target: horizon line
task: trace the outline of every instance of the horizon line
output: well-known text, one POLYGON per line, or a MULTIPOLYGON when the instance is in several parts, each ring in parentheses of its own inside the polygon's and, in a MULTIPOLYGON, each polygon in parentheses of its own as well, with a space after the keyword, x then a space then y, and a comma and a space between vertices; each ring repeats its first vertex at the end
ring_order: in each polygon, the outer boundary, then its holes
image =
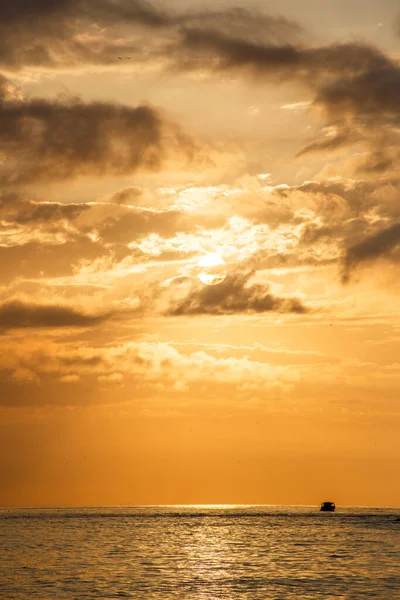
MULTIPOLYGON (((28 509, 32 510, 47 509, 72 509, 95 508, 158 508, 162 507, 191 508, 232 508, 255 507, 312 507, 319 506, 321 502, 316 503, 300 504, 283 504, 269 503, 265 504, 255 503, 182 503, 140 504, 76 504, 22 505, 15 506, 11 505, 0 506, 0 510, 9 509, 28 509)), ((383 509, 400 509, 400 506, 375 504, 373 505, 348 504, 338 505, 342 508, 360 508, 383 509)))

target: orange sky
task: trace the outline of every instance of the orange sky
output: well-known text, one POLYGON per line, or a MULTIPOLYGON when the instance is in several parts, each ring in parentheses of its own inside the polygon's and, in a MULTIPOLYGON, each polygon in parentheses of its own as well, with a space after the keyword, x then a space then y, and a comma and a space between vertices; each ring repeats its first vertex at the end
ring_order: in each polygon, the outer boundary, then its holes
POLYGON ((316 504, 330 498, 338 505, 399 506, 400 345, 399 300, 400 218, 399 92, 400 83, 398 2, 312 0, 275 2, 214 2, 194 7, 183 1, 154 4, 133 0, 21 2, 0 8, 0 167, 0 506, 205 503, 316 504), (218 254, 227 265, 224 282, 208 286, 198 279, 198 261, 210 254, 218 254))

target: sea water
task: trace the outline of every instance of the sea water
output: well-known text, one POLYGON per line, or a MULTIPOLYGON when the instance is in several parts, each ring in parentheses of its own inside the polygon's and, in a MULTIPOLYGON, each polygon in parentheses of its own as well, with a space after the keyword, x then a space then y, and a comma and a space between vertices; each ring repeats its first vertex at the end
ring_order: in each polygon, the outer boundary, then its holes
POLYGON ((141 600, 260 600, 369 599, 400 600, 400 509, 340 508, 334 513, 320 513, 317 507, 241 506, 159 506, 151 507, 25 509, 0 509, 0 598, 10 600, 84 600, 122 598, 141 600))

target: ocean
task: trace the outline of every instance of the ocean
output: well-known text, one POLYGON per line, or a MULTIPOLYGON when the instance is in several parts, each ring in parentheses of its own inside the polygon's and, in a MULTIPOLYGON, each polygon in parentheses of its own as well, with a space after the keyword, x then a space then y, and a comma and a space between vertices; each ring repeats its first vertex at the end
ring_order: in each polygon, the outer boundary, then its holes
POLYGON ((400 509, 340 508, 334 513, 319 513, 318 507, 256 506, 147 506, 143 507, 0 509, 0 598, 10 600, 87 600, 121 598, 140 600, 287 600, 373 599, 400 600, 400 509))

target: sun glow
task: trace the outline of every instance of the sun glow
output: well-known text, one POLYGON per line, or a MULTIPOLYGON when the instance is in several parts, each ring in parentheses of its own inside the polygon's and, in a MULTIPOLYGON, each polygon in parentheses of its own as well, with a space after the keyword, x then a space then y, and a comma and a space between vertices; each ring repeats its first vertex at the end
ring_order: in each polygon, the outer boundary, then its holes
POLYGON ((197 264, 199 268, 198 277, 201 282, 207 285, 217 285, 223 282, 227 275, 226 265, 223 259, 216 253, 210 253, 202 257, 201 257, 197 264))

